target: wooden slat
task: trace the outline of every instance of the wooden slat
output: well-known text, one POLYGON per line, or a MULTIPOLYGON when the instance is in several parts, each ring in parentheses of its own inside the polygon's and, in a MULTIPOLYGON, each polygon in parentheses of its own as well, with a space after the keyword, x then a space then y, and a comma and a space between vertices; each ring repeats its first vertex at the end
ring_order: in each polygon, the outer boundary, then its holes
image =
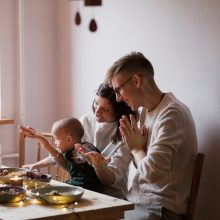
POLYGON ((0 119, 0 125, 10 124, 14 124, 14 120, 13 119, 1 118, 0 119))
POLYGON ((25 139, 24 135, 20 132, 19 133, 19 167, 23 167, 21 166, 24 165, 25 161, 25 139))

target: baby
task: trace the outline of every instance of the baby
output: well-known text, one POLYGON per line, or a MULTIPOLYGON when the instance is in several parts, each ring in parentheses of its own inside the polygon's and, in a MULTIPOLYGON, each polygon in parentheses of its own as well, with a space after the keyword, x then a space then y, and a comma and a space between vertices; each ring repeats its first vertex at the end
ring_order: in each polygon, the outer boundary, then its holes
POLYGON ((25 135, 31 138, 37 139, 45 149, 57 163, 69 172, 71 178, 65 182, 76 186, 80 186, 87 189, 99 192, 102 190, 102 185, 97 176, 92 166, 86 158, 84 158, 80 151, 84 152, 89 151, 94 151, 100 153, 100 151, 91 144, 86 142, 82 143, 81 142, 84 132, 83 126, 78 119, 74 118, 67 117, 54 122, 51 131, 55 141, 56 148, 53 147, 43 135, 32 128, 21 126, 19 126, 19 131, 25 135))

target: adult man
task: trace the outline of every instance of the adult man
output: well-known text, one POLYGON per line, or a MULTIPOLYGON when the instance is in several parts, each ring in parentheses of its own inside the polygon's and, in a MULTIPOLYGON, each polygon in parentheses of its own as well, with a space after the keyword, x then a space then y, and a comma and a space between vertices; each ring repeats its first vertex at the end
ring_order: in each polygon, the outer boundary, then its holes
POLYGON ((133 157, 133 161, 137 169, 131 187, 127 196, 128 200, 136 203, 136 210, 126 212, 125 219, 139 220, 142 219, 148 220, 167 219, 184 219, 183 215, 186 211, 190 190, 194 165, 197 149, 197 142, 195 125, 189 109, 182 103, 171 93, 163 93, 158 87, 154 79, 154 72, 153 67, 143 54, 138 52, 134 52, 121 58, 114 63, 107 72, 106 79, 113 88, 116 94, 117 101, 125 101, 134 111, 143 106, 140 119, 140 126, 138 126, 134 117, 130 115, 130 122, 125 115, 120 121, 120 131, 133 157))

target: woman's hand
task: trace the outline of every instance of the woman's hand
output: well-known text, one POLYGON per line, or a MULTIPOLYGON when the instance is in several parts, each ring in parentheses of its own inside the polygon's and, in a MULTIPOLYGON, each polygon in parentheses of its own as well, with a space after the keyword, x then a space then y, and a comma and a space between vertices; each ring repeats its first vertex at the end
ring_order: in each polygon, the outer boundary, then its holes
POLYGON ((92 151, 84 154, 84 155, 91 163, 94 168, 96 173, 98 177, 104 185, 112 185, 115 179, 115 175, 114 174, 111 170, 112 169, 108 169, 107 165, 111 158, 105 157, 99 153, 94 151, 92 151))
POLYGON ((77 151, 77 153, 81 154, 88 162, 92 164, 92 166, 96 169, 103 169, 109 161, 109 159, 108 158, 103 156, 99 153, 94 151, 87 151, 90 149, 85 148, 82 144, 78 143, 77 142, 74 146, 76 151, 77 151))
POLYGON ((110 185, 113 184, 114 180, 115 180, 115 176, 111 169, 108 169, 107 165, 111 158, 105 157, 99 153, 94 151, 92 151, 84 154, 84 155, 91 163, 94 168, 96 173, 98 177, 101 181, 102 183, 106 185, 110 185))
POLYGON ((88 152, 83 154, 87 159, 88 160, 89 160, 93 167, 97 170, 101 170, 105 168, 110 159, 107 157, 105 157, 99 153, 94 151, 90 151, 92 152, 88 152))

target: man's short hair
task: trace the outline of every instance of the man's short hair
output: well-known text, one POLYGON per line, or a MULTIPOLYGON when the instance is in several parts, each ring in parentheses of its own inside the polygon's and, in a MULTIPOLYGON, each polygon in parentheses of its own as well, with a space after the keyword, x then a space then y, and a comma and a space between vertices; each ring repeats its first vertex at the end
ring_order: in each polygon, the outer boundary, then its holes
POLYGON ((153 78, 154 76, 154 71, 153 67, 151 63, 142 53, 138 52, 131 52, 131 53, 124 56, 119 59, 113 63, 113 64, 108 70, 106 74, 106 82, 111 85, 111 79, 118 74, 126 74, 130 76, 134 74, 139 74, 144 76, 153 78))

